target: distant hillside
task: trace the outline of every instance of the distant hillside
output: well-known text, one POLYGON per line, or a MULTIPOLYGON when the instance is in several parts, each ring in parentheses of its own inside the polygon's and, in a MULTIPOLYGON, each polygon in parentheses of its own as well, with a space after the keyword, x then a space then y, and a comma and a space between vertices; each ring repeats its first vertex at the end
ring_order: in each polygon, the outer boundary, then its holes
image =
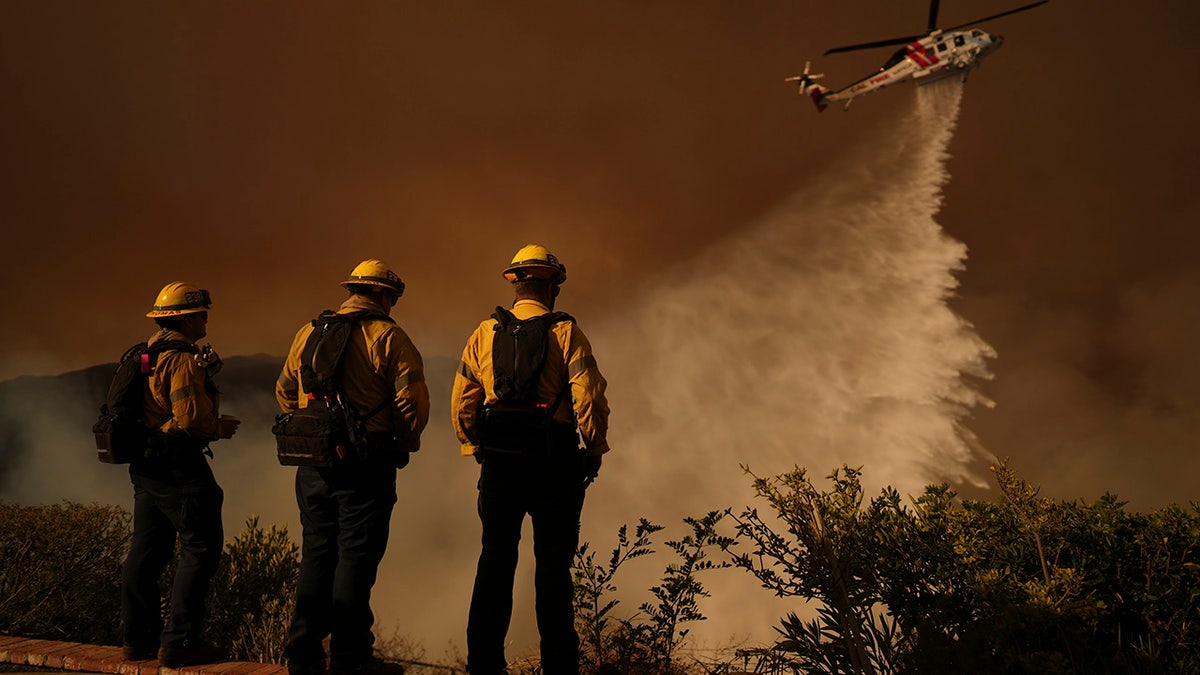
MULTIPOLYGON (((62 436, 77 440, 77 452, 95 462, 94 448, 91 427, 105 398, 116 363, 107 363, 55 376, 26 376, 0 382, 0 499, 6 494, 6 483, 32 452, 52 439, 60 443, 62 436)), ((273 397, 273 388, 283 362, 282 357, 255 355, 229 357, 217 379, 226 407, 231 407, 233 400, 273 397)))
MULTIPOLYGON (((19 473, 35 453, 52 454, 56 459, 51 463, 69 475, 76 462, 96 464, 94 441, 91 430, 106 395, 116 363, 107 363, 55 376, 26 376, 0 382, 0 499, 10 498, 19 473)), ((248 437, 252 434, 269 442, 269 428, 278 409, 274 399, 274 386, 282 366, 283 356, 258 355, 226 357, 223 369, 216 378, 222 397, 222 411, 235 414, 244 420, 239 436, 248 437)), ((445 357, 426 360, 427 377, 434 397, 439 401, 448 398, 454 363, 445 357)), ((46 501, 55 501, 63 492, 45 495, 46 501)))

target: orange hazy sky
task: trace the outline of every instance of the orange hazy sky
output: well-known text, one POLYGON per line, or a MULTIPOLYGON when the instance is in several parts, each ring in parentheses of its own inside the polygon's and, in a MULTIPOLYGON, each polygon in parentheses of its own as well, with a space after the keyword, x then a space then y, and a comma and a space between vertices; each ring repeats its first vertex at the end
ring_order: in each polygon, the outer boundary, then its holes
MULTIPOLYGON (((215 300, 209 337, 222 354, 283 353, 299 322, 342 299, 337 282, 363 257, 388 259, 409 286, 396 314, 426 355, 454 356, 477 320, 508 295, 497 273, 518 246, 536 240, 558 252, 571 272, 562 302, 580 317, 616 313, 660 272, 731 236, 813 177, 868 128, 884 127, 909 87, 893 89, 819 115, 782 80, 811 60, 833 86, 847 83, 879 66, 888 51, 821 57, 826 48, 920 31, 928 10, 924 1, 567 3, 61 2, 15 0, 0 4, 0 217, 5 235, 0 337, 0 378, 62 372, 113 359, 152 330, 143 315, 163 283, 184 278, 211 289, 215 300)), ((1133 3, 1052 1, 1049 5, 984 26, 1007 40, 967 84, 939 223, 970 249, 955 307, 998 352, 987 391, 998 403, 973 423, 987 446, 1044 459, 1042 472, 1081 485, 1146 462, 1169 471, 1197 445, 1200 319, 1197 65, 1200 46, 1188 32, 1200 19, 1200 6, 1180 0, 1133 3), (1053 451, 1093 436, 1106 440, 1083 464, 1053 451)), ((942 2, 943 26, 1005 10, 1017 2, 942 2)))

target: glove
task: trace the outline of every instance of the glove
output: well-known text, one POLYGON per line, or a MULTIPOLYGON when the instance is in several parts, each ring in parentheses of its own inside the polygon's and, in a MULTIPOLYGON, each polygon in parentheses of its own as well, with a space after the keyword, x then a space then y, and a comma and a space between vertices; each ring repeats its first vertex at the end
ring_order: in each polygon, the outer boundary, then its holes
POLYGON ((413 437, 397 437, 395 440, 395 465, 397 469, 403 469, 408 465, 412 452, 417 452, 420 448, 420 436, 413 437))
POLYGON ((602 464, 602 455, 597 454, 585 453, 584 458, 584 475, 586 484, 592 482, 597 476, 602 464))

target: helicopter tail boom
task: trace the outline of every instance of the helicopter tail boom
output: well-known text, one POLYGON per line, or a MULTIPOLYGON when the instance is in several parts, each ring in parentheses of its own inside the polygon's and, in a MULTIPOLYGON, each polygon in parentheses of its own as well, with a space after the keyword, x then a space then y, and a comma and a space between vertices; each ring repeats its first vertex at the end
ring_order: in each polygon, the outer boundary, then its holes
POLYGON ((812 84, 805 93, 810 96, 819 113, 824 111, 828 105, 826 95, 831 91, 819 85, 812 84))

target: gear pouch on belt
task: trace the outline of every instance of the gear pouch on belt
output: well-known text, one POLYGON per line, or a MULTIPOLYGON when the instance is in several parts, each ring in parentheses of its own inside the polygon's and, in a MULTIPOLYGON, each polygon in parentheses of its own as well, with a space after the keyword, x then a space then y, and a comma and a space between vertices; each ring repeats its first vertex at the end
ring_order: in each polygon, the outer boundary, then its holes
POLYGON ((282 466, 309 466, 326 467, 333 466, 339 458, 344 456, 350 447, 346 424, 343 418, 323 403, 315 403, 291 413, 278 415, 271 431, 276 436, 278 461, 282 466))
POLYGON ((145 455, 149 439, 150 431, 139 421, 113 414, 108 414, 106 405, 99 419, 93 427, 99 461, 112 464, 126 464, 145 455))
POLYGON ((579 442, 573 426, 551 419, 548 407, 544 405, 528 406, 485 406, 480 407, 477 420, 479 443, 489 450, 518 454, 537 454, 550 452, 562 448, 574 448, 579 442))

